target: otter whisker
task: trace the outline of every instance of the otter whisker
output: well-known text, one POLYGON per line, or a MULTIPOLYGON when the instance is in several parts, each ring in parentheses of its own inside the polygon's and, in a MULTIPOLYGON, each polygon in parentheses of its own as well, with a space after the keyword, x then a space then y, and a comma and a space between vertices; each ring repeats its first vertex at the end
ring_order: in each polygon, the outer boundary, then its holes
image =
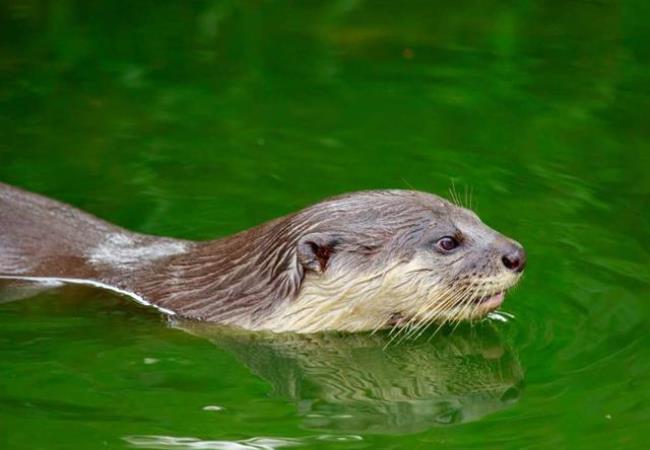
POLYGON ((418 330, 418 326, 423 324, 426 326, 420 326, 421 329, 420 334, 425 330, 430 323, 432 318, 434 317, 437 310, 444 308, 445 305, 451 301, 448 294, 451 291, 447 288, 441 292, 439 296, 442 300, 436 302, 426 303, 420 308, 416 312, 411 320, 413 323, 413 331, 407 334, 409 337, 418 330))
POLYGON ((461 204, 460 198, 457 192, 454 180, 452 177, 451 183, 451 187, 449 188, 449 192, 452 200, 454 204, 460 207, 462 207, 462 202, 461 204))
MULTIPOLYGON (((448 303, 452 305, 460 303, 458 302, 463 302, 465 297, 469 297, 470 294, 467 287, 462 287, 456 294, 451 297, 451 301, 448 303)), ((453 316, 451 317, 444 317, 436 329, 428 339, 430 341, 443 327, 447 323, 451 320, 453 320, 453 316)))
MULTIPOLYGON (((431 304, 424 304, 416 313, 410 321, 412 324, 408 332, 406 332, 404 338, 412 338, 415 334, 415 340, 420 336, 428 329, 432 322, 432 320, 440 310, 444 310, 448 305, 453 304, 462 293, 463 292, 453 292, 447 287, 441 294, 442 301, 434 302, 431 304)), ((444 325, 444 319, 440 325, 444 325)))

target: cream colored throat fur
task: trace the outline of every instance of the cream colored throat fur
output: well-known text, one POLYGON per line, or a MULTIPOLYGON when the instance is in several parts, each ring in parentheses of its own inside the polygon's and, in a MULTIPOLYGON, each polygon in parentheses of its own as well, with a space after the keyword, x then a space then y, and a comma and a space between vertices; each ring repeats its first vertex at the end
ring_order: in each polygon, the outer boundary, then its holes
POLYGON ((364 273, 347 271, 328 277, 324 277, 318 274, 308 274, 297 298, 282 306, 264 322, 260 323, 259 328, 279 332, 288 331, 306 333, 334 330, 352 332, 376 330, 387 327, 392 315, 410 305, 419 305, 435 301, 436 289, 431 286, 418 286, 417 277, 409 276, 421 268, 416 260, 408 264, 396 263, 380 272, 364 273))
POLYGON ((350 332, 373 331, 394 326, 391 321, 396 314, 409 318, 402 326, 417 326, 433 322, 449 322, 482 318, 488 311, 469 302, 474 299, 505 291, 514 285, 519 279, 519 275, 503 274, 474 280, 463 288, 457 287, 438 271, 428 268, 421 258, 416 257, 408 263, 400 262, 394 263, 383 271, 364 273, 346 271, 330 277, 324 277, 318 274, 308 274, 297 298, 284 304, 254 328, 279 332, 290 332, 309 333, 323 331, 343 331, 350 332))

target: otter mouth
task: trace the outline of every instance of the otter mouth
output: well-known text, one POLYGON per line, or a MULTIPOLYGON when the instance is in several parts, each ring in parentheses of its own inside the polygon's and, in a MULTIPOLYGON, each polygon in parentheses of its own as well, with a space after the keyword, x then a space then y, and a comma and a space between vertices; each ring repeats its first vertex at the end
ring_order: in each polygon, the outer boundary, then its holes
POLYGON ((490 310, 498 308, 503 302, 505 295, 505 290, 497 293, 486 296, 478 297, 470 301, 471 304, 478 305, 484 308, 489 308, 490 310))
MULTIPOLYGON (((470 300, 461 302, 451 307, 454 309, 460 310, 467 307, 467 305, 472 305, 476 307, 472 315, 484 316, 500 307, 503 303, 505 296, 505 291, 501 291, 496 293, 485 296, 477 297, 470 300)), ((392 314, 387 324, 388 327, 399 327, 408 324, 412 322, 413 317, 404 315, 401 313, 397 312, 392 314)))

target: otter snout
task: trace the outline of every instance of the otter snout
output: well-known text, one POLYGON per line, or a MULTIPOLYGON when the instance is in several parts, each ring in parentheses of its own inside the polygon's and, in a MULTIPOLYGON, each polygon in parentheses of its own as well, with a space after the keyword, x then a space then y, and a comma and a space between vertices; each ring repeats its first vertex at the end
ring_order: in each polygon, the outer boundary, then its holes
POLYGON ((507 269, 516 273, 520 273, 524 270, 526 263, 526 253, 523 247, 519 244, 515 242, 509 242, 506 246, 505 250, 501 259, 502 263, 507 269))

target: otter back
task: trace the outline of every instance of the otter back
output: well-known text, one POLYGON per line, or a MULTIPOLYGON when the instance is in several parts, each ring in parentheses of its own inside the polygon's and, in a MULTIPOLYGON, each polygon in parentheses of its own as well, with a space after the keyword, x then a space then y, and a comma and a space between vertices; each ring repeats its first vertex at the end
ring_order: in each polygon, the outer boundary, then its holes
POLYGON ((93 274, 92 268, 87 264, 86 257, 87 251, 100 243, 107 233, 117 231, 115 227, 88 214, 56 201, 0 183, 0 275, 10 275, 44 277, 87 277, 93 274))
POLYGON ((182 241, 138 234, 113 225, 75 208, 51 199, 0 183, 0 276, 77 279, 100 282, 106 282, 123 275, 128 271, 147 264, 160 257, 178 253, 186 247, 182 241))

